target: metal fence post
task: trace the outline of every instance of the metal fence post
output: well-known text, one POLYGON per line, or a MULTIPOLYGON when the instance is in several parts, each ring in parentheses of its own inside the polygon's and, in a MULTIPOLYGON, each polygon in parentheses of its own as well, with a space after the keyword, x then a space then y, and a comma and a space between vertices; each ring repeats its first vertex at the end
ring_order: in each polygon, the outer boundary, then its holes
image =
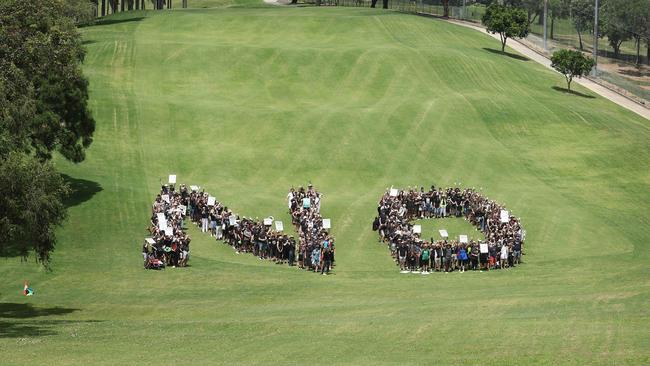
POLYGON ((595 0, 595 4, 594 25, 594 37, 593 52, 594 66, 592 74, 595 77, 597 77, 597 69, 598 47, 598 40, 599 36, 598 27, 599 3, 599 0, 595 0))

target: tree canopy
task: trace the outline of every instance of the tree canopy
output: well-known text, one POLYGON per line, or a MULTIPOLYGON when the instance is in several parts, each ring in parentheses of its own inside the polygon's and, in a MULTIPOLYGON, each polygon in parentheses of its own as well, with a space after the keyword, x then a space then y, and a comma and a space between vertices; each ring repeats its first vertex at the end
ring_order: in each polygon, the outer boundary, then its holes
POLYGON ((49 161, 56 152, 68 160, 77 163, 85 160, 85 150, 90 146, 95 128, 95 122, 88 107, 88 83, 82 73, 81 64, 85 55, 81 38, 74 25, 74 20, 67 15, 70 10, 65 2, 54 0, 24 1, 20 0, 1 0, 0 5, 0 210, 0 255, 19 255, 26 257, 31 249, 35 253, 37 260, 47 266, 55 241, 54 229, 64 221, 65 211, 63 200, 68 192, 67 185, 49 161))
POLYGON ((494 34, 497 33, 500 35, 501 43, 501 51, 504 52, 506 43, 508 38, 523 38, 527 36, 529 32, 529 24, 527 12, 522 9, 514 7, 501 5, 494 3, 488 7, 482 18, 482 22, 486 27, 487 31, 494 34))
POLYGON ((553 53, 551 59, 553 68, 564 75, 567 82, 567 87, 570 92, 571 88, 571 83, 574 77, 580 77, 585 76, 590 72, 594 65, 594 60, 588 57, 584 56, 582 52, 573 50, 562 49, 553 53))

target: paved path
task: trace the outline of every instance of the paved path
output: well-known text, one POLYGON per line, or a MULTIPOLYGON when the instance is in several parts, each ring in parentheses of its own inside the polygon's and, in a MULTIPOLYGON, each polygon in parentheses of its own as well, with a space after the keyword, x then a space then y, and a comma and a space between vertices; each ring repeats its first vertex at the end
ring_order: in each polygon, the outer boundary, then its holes
MULTIPOLYGON (((649 120, 650 120, 650 109, 647 108, 625 97, 586 78, 573 79, 581 85, 607 99, 649 120)), ((515 40, 509 39, 508 46, 523 55, 539 63, 552 70, 550 59, 532 50, 523 44, 515 40)), ((474 24, 453 20, 448 20, 449 22, 476 30, 490 35, 499 41, 499 36, 496 34, 490 34, 486 32, 484 28, 474 24)))

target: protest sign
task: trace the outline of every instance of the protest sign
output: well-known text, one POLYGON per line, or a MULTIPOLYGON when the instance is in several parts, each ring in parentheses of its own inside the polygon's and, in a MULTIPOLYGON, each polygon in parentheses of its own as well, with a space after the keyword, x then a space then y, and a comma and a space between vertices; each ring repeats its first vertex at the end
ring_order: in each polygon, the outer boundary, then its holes
POLYGON ((449 236, 447 230, 442 229, 438 231, 440 232, 439 233, 441 237, 446 239, 449 236))
POLYGON ((236 216, 232 215, 230 216, 229 217, 229 223, 232 227, 233 226, 236 224, 236 216))
POLYGON ((190 187, 191 191, 195 192, 199 190, 199 187, 195 185, 191 185, 190 187))
POLYGON ((281 221, 275 221, 275 225, 276 231, 281 232, 283 231, 283 222, 281 221))
POLYGON ((186 210, 187 210, 186 206, 182 205, 179 205, 178 207, 178 211, 184 216, 186 214, 186 210))
POLYGON ((466 235, 459 235, 459 239, 460 243, 468 243, 468 236, 466 235))
POLYGON ((398 194, 398 190, 394 188, 391 188, 390 191, 390 196, 392 197, 396 197, 398 194))
POLYGON ((503 223, 507 223, 509 220, 509 212, 506 210, 501 210, 500 213, 500 221, 503 223))
POLYGON ((156 243, 154 239, 152 238, 146 238, 145 240, 147 244, 152 245, 154 245, 156 243))
POLYGON ((208 199, 207 205, 210 206, 214 206, 215 204, 215 199, 216 201, 215 197, 211 196, 209 196, 208 199))
POLYGON ((331 227, 331 220, 329 219, 323 219, 323 228, 326 229, 330 229, 331 227))
POLYGON ((175 184, 176 182, 176 175, 169 175, 169 184, 175 184))
POLYGON ((421 225, 414 225, 413 228, 413 233, 420 234, 421 234, 422 230, 422 229, 421 225))
POLYGON ((488 253, 488 245, 485 243, 481 243, 480 246, 480 253, 483 253, 484 254, 488 253))
POLYGON ((165 194, 161 195, 161 197, 163 200, 164 201, 168 203, 170 203, 170 199, 169 195, 165 194))
POLYGON ((273 222, 273 217, 268 217, 270 218, 265 218, 263 221, 264 225, 267 226, 271 226, 273 222))
POLYGON ((303 198, 303 208, 310 208, 311 205, 310 198, 303 198))

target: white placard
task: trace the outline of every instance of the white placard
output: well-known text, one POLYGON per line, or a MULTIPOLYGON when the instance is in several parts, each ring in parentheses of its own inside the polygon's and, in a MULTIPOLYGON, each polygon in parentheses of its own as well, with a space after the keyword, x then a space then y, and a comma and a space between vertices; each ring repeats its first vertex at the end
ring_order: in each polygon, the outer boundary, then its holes
POLYGON ((152 238, 146 238, 145 240, 147 244, 152 245, 154 245, 156 243, 154 239, 152 238))
POLYGON ((215 199, 216 201, 215 197, 211 196, 208 197, 207 205, 210 206, 214 206, 215 204, 215 199))
POLYGON ((195 185, 191 185, 190 187, 191 191, 194 191, 195 192, 199 190, 199 187, 195 185))
POLYGON ((326 229, 330 229, 331 227, 331 219, 323 219, 323 228, 326 229))
POLYGON ((265 218, 263 221, 264 225, 267 226, 271 226, 273 222, 273 218, 265 218))
POLYGON ((309 208, 311 207, 311 203, 310 198, 303 198, 303 208, 309 208))
POLYGON ((283 222, 281 221, 275 221, 275 225, 276 231, 282 232, 283 230, 283 222))
POLYGON ((236 224, 236 216, 232 215, 229 218, 229 223, 232 227, 233 226, 236 224))
POLYGON ((168 203, 170 203, 170 199, 169 195, 165 194, 161 195, 161 197, 163 200, 164 201, 168 203))
POLYGON ((159 223, 162 222, 166 222, 166 218, 164 213, 157 213, 157 219, 159 223))
POLYGON ((459 235, 459 239, 460 243, 468 243, 468 236, 466 235, 459 235))
POLYGON ((509 222, 509 212, 506 210, 501 210, 500 213, 500 220, 502 223, 506 223, 509 222))
POLYGON ((480 246, 480 253, 486 254, 487 252, 488 254, 488 244, 484 243, 481 243, 480 246))
POLYGON ((422 229, 421 225, 414 225, 413 228, 413 233, 420 234, 421 234, 422 230, 422 229))
POLYGON ((391 188, 389 193, 391 197, 396 197, 398 194, 398 189, 392 188, 391 188))
POLYGON ((187 214, 186 213, 186 209, 187 210, 186 206, 182 205, 179 205, 178 207, 178 211, 183 215, 187 214))
POLYGON ((449 235, 448 234, 447 230, 442 229, 440 230, 439 231, 440 236, 444 238, 448 238, 449 235))
POLYGON ((165 232, 166 235, 169 235, 168 230, 168 228, 166 222, 160 223, 160 221, 158 227, 160 232, 165 232))
POLYGON ((169 175, 169 184, 175 184, 176 182, 176 175, 169 175))

